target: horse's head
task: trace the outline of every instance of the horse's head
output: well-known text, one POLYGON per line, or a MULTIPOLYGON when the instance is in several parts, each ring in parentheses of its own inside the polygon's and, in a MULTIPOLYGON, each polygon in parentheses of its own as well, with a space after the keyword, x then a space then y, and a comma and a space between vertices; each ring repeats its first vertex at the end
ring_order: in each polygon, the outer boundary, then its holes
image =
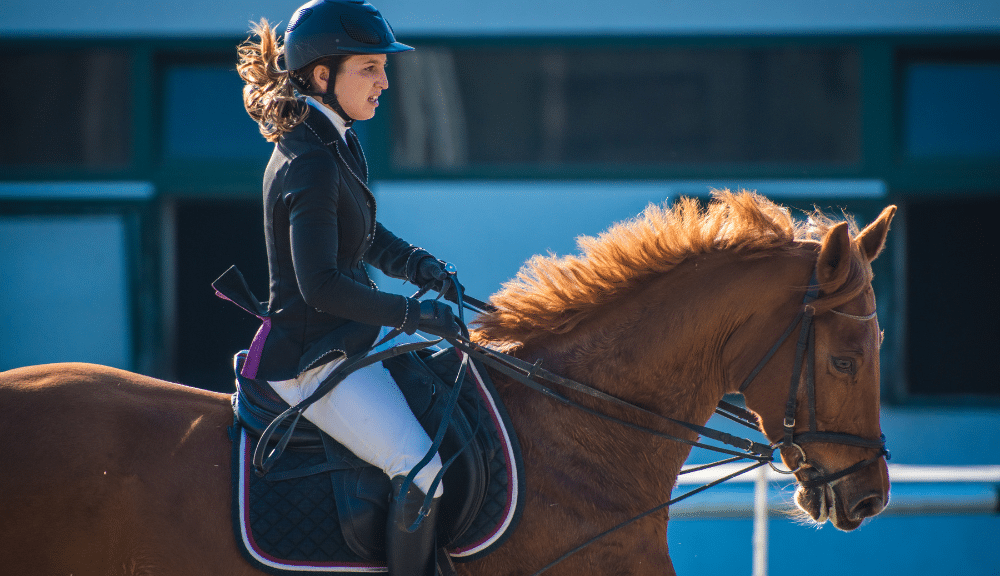
POLYGON ((669 209, 651 204, 638 218, 616 225, 598 237, 580 237, 581 255, 535 257, 491 300, 498 310, 477 320, 477 340, 526 350, 536 345, 565 364, 572 359, 571 378, 578 374, 628 400, 660 407, 687 421, 707 420, 724 390, 740 389, 771 441, 783 443, 782 456, 802 484, 797 503, 817 521, 831 519, 838 528, 849 530, 885 508, 889 487, 879 423, 879 349, 881 337, 876 317, 871 263, 882 249, 895 207, 887 208, 876 221, 852 239, 848 223, 835 224, 816 213, 814 227, 797 226, 790 212, 753 193, 719 191, 705 212, 694 199, 680 199, 669 209), (800 313, 771 360, 753 366, 791 322, 800 313), (748 388, 735 380, 755 373, 748 388), (818 287, 809 291, 807 304, 800 300, 809 285, 818 287), (790 395, 794 401, 787 419, 785 405, 790 395), (803 351, 796 353, 800 333, 803 351))
POLYGON ((782 444, 781 459, 794 473, 800 485, 794 498, 798 506, 819 524, 830 519, 839 530, 854 530, 868 517, 879 514, 889 502, 889 481, 879 419, 879 350, 882 335, 878 325, 870 264, 882 249, 895 207, 886 208, 878 219, 851 240, 847 222, 829 227, 820 243, 814 279, 820 290, 806 296, 800 320, 778 352, 782 362, 772 361, 745 393, 749 407, 758 413, 765 433, 774 442, 782 444), (790 379, 789 366, 798 371, 798 376, 790 379))

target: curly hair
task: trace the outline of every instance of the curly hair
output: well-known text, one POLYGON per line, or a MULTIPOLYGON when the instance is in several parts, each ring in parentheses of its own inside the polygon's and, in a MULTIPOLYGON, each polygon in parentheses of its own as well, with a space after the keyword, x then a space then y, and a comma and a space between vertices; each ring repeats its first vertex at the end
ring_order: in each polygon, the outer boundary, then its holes
POLYGON ((258 124, 261 133, 268 142, 277 142, 283 134, 292 130, 308 116, 309 107, 296 98, 292 74, 281 66, 283 51, 282 42, 266 19, 262 18, 260 22, 251 24, 251 33, 260 40, 255 42, 252 36, 238 47, 238 58, 237 71, 246 84, 243 89, 243 100, 246 111, 258 124))

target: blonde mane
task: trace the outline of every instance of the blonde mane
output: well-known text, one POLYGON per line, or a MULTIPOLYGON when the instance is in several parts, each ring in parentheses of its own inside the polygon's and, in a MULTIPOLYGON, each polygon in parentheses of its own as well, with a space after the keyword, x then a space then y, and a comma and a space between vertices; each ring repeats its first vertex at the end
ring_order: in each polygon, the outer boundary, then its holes
MULTIPOLYGON (((566 333, 594 311, 630 288, 653 276, 669 271, 690 256, 729 250, 751 256, 790 247, 797 241, 817 241, 836 222, 816 210, 806 222, 795 222, 789 210, 755 193, 722 191, 713 191, 713 199, 705 209, 696 199, 681 198, 670 207, 651 204, 636 218, 618 223, 596 237, 582 236, 576 239, 581 254, 561 257, 536 255, 489 300, 499 311, 479 317, 475 324, 475 338, 509 349, 545 333, 566 333)), ((858 228, 850 221, 852 232, 856 234, 858 228)))

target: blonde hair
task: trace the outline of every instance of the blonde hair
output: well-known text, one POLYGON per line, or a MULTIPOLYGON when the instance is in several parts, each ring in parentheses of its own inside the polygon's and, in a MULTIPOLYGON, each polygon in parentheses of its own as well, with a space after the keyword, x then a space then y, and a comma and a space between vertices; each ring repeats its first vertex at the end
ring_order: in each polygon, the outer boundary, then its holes
POLYGON ((281 40, 266 19, 262 18, 260 22, 251 24, 252 36, 239 46, 237 71, 246 84, 243 89, 243 100, 246 111, 258 124, 261 133, 268 142, 277 142, 283 134, 291 131, 308 116, 309 107, 296 98, 290 73, 278 63, 284 51, 281 40), (257 43, 252 40, 254 35, 260 39, 257 43))

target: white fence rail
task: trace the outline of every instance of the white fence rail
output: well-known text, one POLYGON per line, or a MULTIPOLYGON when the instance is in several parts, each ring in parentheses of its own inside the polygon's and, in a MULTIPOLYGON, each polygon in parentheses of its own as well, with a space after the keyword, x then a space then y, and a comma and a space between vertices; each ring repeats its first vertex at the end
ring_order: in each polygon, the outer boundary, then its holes
MULTIPOLYGON (((892 485, 889 505, 883 513, 887 515, 986 514, 1000 514, 1000 466, 922 466, 889 464, 889 474, 892 485)), ((768 568, 768 517, 776 515, 785 515, 794 508, 791 499, 794 489, 792 476, 780 474, 765 467, 738 476, 714 488, 670 507, 670 519, 724 517, 753 517, 753 576, 766 576, 768 568)), ((733 464, 684 474, 679 477, 674 496, 737 471, 746 465, 733 464)))
MULTIPOLYGON (((990 514, 1000 513, 1000 465, 988 466, 922 466, 889 464, 889 474, 892 485, 890 503, 883 515, 990 514)), ((773 516, 784 516, 794 507, 791 499, 794 488, 792 477, 765 468, 766 472, 759 474, 755 471, 741 475, 703 493, 670 507, 671 519, 718 517, 751 517, 755 515, 755 499, 773 516)), ((701 485, 739 470, 743 466, 732 464, 681 475, 674 492, 675 497, 693 486, 701 485)))

